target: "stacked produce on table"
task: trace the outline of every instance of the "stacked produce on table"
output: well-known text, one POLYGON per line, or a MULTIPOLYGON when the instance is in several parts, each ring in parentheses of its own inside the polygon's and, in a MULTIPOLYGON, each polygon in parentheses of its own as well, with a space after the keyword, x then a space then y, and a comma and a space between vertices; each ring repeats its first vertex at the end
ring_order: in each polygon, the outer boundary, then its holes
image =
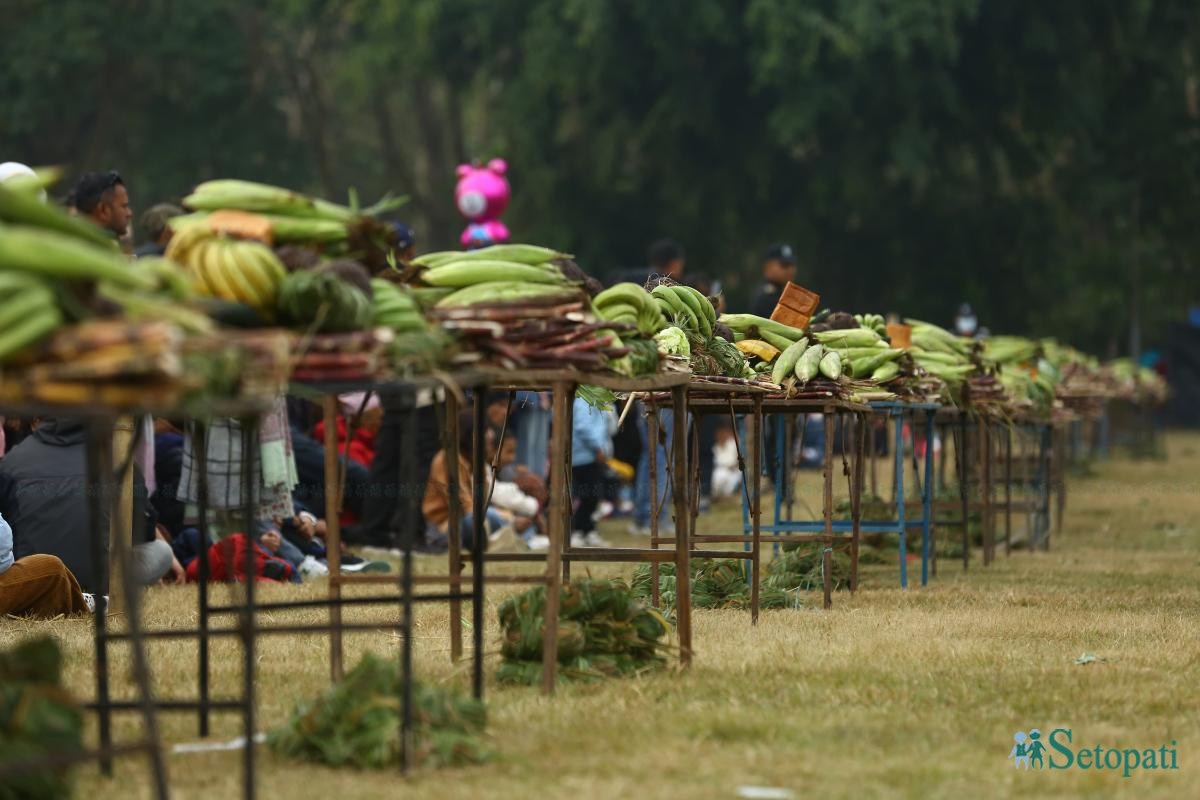
POLYGON ((900 355, 900 351, 890 348, 882 336, 872 327, 862 327, 851 315, 838 313, 818 315, 806 332, 779 322, 747 314, 724 314, 719 320, 732 330, 739 350, 752 358, 751 370, 768 375, 771 383, 780 386, 788 397, 817 398, 836 397, 862 401, 892 397, 890 393, 879 388, 879 384, 896 376, 889 365, 900 355))
POLYGON ((667 356, 687 357, 693 375, 709 377, 723 377, 733 381, 754 379, 756 375, 750 368, 744 355, 735 345, 732 332, 718 320, 714 303, 696 288, 673 283, 668 279, 658 279, 648 292, 666 325, 658 334, 659 347, 667 356))
POLYGON ((651 337, 639 334, 635 324, 607 320, 593 305, 589 292, 597 287, 567 255, 535 244, 504 244, 466 252, 450 251, 426 254, 413 262, 420 270, 414 277, 422 285, 413 292, 441 290, 447 293, 434 301, 428 315, 448 332, 460 336, 459 364, 477 362, 509 368, 611 370, 628 376, 652 373, 658 370, 659 356, 651 337))
POLYGON ((42 199, 40 183, 0 186, 0 368, 3 372, 2 390, 7 401, 82 402, 144 403, 157 398, 169 403, 196 386, 180 362, 181 342, 187 334, 208 334, 216 328, 212 320, 193 305, 191 284, 169 260, 157 259, 128 260, 118 250, 114 241, 93 225, 42 199))
POLYGON ((170 221, 176 231, 166 255, 186 266, 198 294, 234 307, 215 310, 232 323, 250 326, 277 324, 302 334, 292 353, 296 380, 315 381, 362 380, 394 369, 427 371, 441 365, 448 355, 449 338, 427 323, 418 297, 398 284, 402 274, 393 268, 390 250, 394 237, 391 227, 376 216, 397 204, 387 199, 363 211, 277 187, 245 181, 223 179, 202 183, 183 201, 196 212, 170 221), (250 312, 238 316, 236 307, 250 312))
POLYGON ((279 187, 242 180, 219 179, 201 183, 182 202, 195 213, 171 219, 171 227, 178 232, 195 225, 219 229, 236 229, 270 237, 268 243, 274 245, 297 245, 331 258, 350 256, 361 262, 374 272, 387 268, 391 247, 395 240, 393 228, 379 218, 379 214, 399 207, 405 200, 385 198, 371 207, 362 210, 311 197, 279 187))
MULTIPOLYGON (((563 584, 558 622, 558 659, 560 676, 567 680, 588 681, 633 674, 661 667, 665 662, 663 655, 670 626, 661 613, 638 600, 628 586, 619 580, 585 579, 563 584)), ((542 679, 542 659, 545 624, 545 588, 538 587, 521 594, 510 597, 499 607, 502 661, 497 676, 501 683, 533 685, 542 679)))
POLYGON ((1115 396, 1139 404, 1151 406, 1160 405, 1166 401, 1169 394, 1168 386, 1164 378, 1152 369, 1135 364, 1131 359, 1124 358, 1111 361, 1106 365, 1106 371, 1111 375, 1115 385, 1115 396))

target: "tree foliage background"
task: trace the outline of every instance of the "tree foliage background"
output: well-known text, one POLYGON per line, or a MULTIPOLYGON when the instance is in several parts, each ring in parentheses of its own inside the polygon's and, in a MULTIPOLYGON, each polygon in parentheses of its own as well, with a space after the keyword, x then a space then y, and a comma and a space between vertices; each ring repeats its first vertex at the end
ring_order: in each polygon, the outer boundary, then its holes
POLYGON ((0 160, 121 170, 139 207, 181 195, 200 180, 218 176, 260 179, 343 199, 351 186, 368 199, 387 191, 408 193, 422 248, 452 246, 462 225, 452 199, 456 163, 501 155, 509 161, 515 200, 505 218, 517 238, 569 249, 594 273, 640 264, 647 242, 667 234, 685 242, 691 269, 722 278, 735 305, 757 284, 757 257, 770 242, 791 241, 801 254, 800 280, 840 308, 891 311, 947 322, 960 301, 971 300, 991 330, 1055 335, 1102 353, 1124 351, 1136 308, 1148 343, 1199 298, 1197 184, 1200 173, 1200 10, 1192 0, 298 0, 110 0, 0 0, 6 33, 0 41, 0 160))

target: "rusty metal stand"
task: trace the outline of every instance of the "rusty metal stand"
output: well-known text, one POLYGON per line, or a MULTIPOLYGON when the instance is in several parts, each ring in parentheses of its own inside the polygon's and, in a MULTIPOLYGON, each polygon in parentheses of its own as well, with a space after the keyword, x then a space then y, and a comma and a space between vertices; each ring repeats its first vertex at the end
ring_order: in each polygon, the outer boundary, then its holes
MULTIPOLYGON (((490 583, 531 584, 546 587, 546 621, 543 645, 543 693, 553 694, 557 680, 557 628, 562 583, 574 562, 674 562, 677 570, 677 629, 681 664, 687 666, 692 658, 689 540, 690 502, 687 461, 686 420, 681 414, 674 420, 671 466, 674 476, 675 550, 671 551, 652 548, 577 548, 570 545, 571 487, 571 414, 576 388, 582 384, 597 385, 617 392, 644 393, 668 391, 679 408, 687 405, 687 373, 664 373, 631 379, 606 373, 589 373, 572 370, 529 370, 519 373, 485 369, 488 385, 495 390, 514 392, 520 390, 551 390, 553 396, 547 533, 550 543, 546 553, 487 553, 483 547, 473 547, 472 569, 478 577, 485 562, 543 563, 544 571, 540 574, 503 575, 490 577, 490 583)), ((484 457, 474 460, 476 492, 482 492, 484 457)), ((476 525, 480 527, 487 498, 477 493, 476 525)), ((475 626, 476 639, 482 634, 483 620, 480 615, 475 626)), ((482 404, 477 402, 476 420, 482 420, 482 404)), ((450 557, 452 578, 455 570, 453 548, 450 557)), ((451 628, 452 643, 462 635, 451 628)), ((482 592, 481 582, 475 581, 476 592, 482 592)), ((447 415, 457 412, 452 403, 447 415)))

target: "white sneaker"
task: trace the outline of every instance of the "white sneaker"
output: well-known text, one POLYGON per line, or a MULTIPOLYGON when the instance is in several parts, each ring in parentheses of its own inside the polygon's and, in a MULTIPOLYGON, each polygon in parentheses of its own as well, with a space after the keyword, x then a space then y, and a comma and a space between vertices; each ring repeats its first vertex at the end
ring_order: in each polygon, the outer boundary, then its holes
POLYGON ((589 547, 602 548, 611 547, 611 543, 599 535, 595 530, 586 535, 585 540, 585 546, 589 547))
POLYGON ((631 522, 627 529, 628 533, 633 536, 649 537, 651 532, 650 527, 648 526, 641 526, 631 522))
POLYGON ((530 551, 541 552, 547 551, 550 545, 550 541, 548 537, 536 534, 525 540, 527 546, 530 551))
POLYGON ((592 516, 593 520, 596 521, 606 518, 612 514, 614 510, 613 504, 609 501, 601 501, 598 505, 596 510, 592 516))
POLYGON ((329 573, 328 567, 310 555, 305 557, 299 566, 299 570, 302 576, 306 577, 326 577, 329 573))
POLYGON ((571 533, 570 540, 570 546, 574 548, 580 548, 588 546, 585 535, 581 532, 577 531, 571 533))

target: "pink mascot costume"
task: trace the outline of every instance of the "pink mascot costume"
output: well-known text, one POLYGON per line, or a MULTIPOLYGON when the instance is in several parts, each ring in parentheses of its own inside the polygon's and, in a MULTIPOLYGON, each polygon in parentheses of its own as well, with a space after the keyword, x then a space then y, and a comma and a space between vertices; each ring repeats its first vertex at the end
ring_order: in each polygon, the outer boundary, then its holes
POLYGON ((468 249, 506 242, 509 237, 509 230, 499 219, 505 210, 510 198, 510 186, 504 175, 508 167, 503 159, 492 159, 484 168, 466 164, 459 165, 456 172, 458 181, 455 192, 456 204, 459 210, 470 222, 460 237, 461 246, 468 249))

